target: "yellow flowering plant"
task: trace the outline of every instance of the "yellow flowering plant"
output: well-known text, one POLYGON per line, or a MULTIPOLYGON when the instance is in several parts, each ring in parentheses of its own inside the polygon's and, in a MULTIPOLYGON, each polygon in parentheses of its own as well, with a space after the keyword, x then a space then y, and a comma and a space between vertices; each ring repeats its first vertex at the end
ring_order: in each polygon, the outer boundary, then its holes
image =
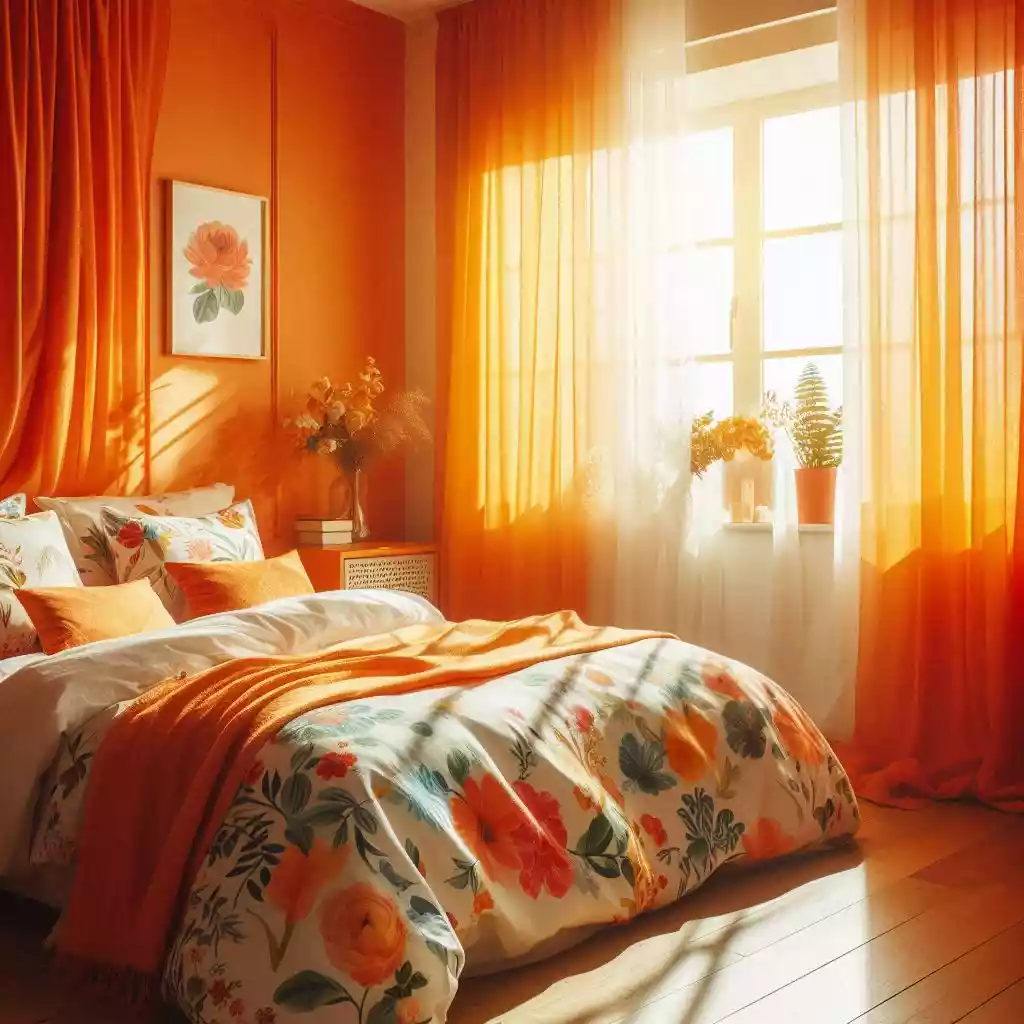
POLYGON ((368 357, 355 383, 334 384, 325 376, 314 382, 308 392, 304 411, 285 424, 295 431, 298 446, 301 451, 332 457, 344 471, 352 471, 363 468, 371 461, 405 448, 413 449, 430 440, 430 432, 423 415, 429 400, 419 389, 400 392, 380 409, 376 404, 385 391, 383 376, 374 358, 368 357))
POLYGON ((700 478, 717 460, 731 461, 738 451, 745 451, 764 461, 770 460, 774 454, 770 431, 763 421, 756 417, 732 416, 716 421, 711 412, 694 418, 691 430, 690 460, 692 474, 700 478))

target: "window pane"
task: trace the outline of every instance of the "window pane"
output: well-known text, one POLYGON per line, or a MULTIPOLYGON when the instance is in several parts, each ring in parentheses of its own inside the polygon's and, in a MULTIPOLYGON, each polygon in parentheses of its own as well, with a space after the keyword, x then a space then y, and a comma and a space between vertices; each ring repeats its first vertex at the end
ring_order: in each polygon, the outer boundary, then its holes
POLYGON ((734 292, 734 252, 731 245, 692 249, 686 257, 676 257, 676 264, 681 267, 682 280, 673 293, 679 297, 676 314, 686 334, 688 351, 701 355, 729 354, 731 346, 732 303, 734 292))
POLYGON ((772 350, 840 345, 842 340, 842 234, 838 229, 826 233, 765 241, 763 248, 764 314, 764 349, 772 350))
POLYGON ((709 131, 696 132, 687 136, 683 180, 683 197, 686 222, 696 240, 732 238, 733 232, 733 132, 731 126, 709 131))
POLYGON ((694 415, 702 415, 711 411, 716 418, 723 418, 733 414, 733 365, 731 361, 723 362, 697 362, 693 364, 695 374, 694 415))
POLYGON ((840 129, 840 112, 837 106, 787 116, 765 119, 763 131, 764 151, 764 229, 770 231, 837 223, 842 220, 842 195, 840 129))
POLYGON ((763 362, 763 392, 773 391, 780 401, 793 402, 795 388, 800 375, 806 365, 813 362, 820 371, 827 389, 829 408, 834 409, 843 404, 842 375, 842 356, 838 353, 834 355, 821 355, 810 357, 790 357, 766 358, 763 362))

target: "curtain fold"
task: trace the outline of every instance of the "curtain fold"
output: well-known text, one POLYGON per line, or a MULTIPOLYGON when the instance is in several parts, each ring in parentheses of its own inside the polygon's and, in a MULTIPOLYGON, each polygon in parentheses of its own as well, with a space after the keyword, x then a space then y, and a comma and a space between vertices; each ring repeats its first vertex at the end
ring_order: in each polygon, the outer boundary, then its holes
POLYGON ((683 36, 682 7, 671 0, 594 0, 581 4, 549 0, 481 0, 440 15, 437 64, 439 391, 442 456, 439 509, 446 614, 510 617, 568 606, 604 620, 633 621, 615 612, 653 585, 633 549, 657 502, 674 501, 672 552, 646 541, 649 567, 675 582, 688 479, 688 445, 666 429, 682 421, 681 344, 670 314, 675 293, 666 276, 671 250, 683 242, 679 227, 683 36), (657 466, 668 446, 675 467, 664 480, 657 466))
POLYGON ((849 0, 841 5, 841 51, 844 59, 857 243, 847 269, 857 288, 848 316, 862 384, 863 469, 861 619, 855 742, 860 793, 883 801, 971 796, 1024 810, 1024 643, 1021 440, 1022 430, 1021 246, 1024 242, 1020 181, 1024 119, 1024 6, 1012 0, 849 0))
POLYGON ((169 35, 169 0, 11 0, 0 7, 0 448, 0 492, 23 489, 39 494, 56 488, 79 494, 138 484, 144 471, 148 339, 146 314, 150 167, 169 35))
POLYGON ((584 609, 587 583, 581 470, 588 454, 589 357, 593 333, 592 199, 597 160, 614 116, 619 25, 616 0, 567 5, 554 0, 485 0, 440 14, 437 55, 439 304, 440 377, 447 381, 440 517, 446 614, 512 617, 565 607, 584 609))

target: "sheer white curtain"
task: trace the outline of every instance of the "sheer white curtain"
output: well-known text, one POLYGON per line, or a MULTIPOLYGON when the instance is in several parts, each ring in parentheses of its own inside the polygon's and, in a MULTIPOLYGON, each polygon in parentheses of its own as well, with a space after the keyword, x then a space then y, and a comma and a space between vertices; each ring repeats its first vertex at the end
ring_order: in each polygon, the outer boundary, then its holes
POLYGON ((594 392, 616 405, 616 436, 602 439, 594 454, 592 499, 602 512, 591 566, 591 618, 623 625, 666 629, 689 641, 749 663, 790 689, 829 732, 840 737, 849 732, 857 616, 858 404, 855 360, 845 375, 847 463, 841 472, 835 530, 803 531, 798 528, 793 457, 787 441, 780 436, 774 467, 775 518, 771 533, 754 528, 727 529, 721 464, 697 481, 689 473, 689 421, 705 396, 693 395, 693 356, 701 340, 692 333, 695 320, 685 307, 687 251, 694 243, 683 190, 688 160, 684 5, 673 0, 636 0, 628 6, 627 51, 623 75, 623 145, 608 154, 598 173, 607 173, 611 208, 593 210, 593 228, 599 249, 603 237, 625 241, 606 252, 596 289, 596 334, 604 357, 593 373, 604 377, 594 392))
POLYGON ((605 377, 596 391, 603 401, 616 403, 615 436, 603 438, 595 453, 595 502, 599 503, 602 527, 597 536, 591 579, 592 618, 617 624, 661 628, 710 644, 720 639, 722 595, 721 538, 722 511, 720 467, 695 484, 689 473, 689 423, 694 404, 691 356, 697 339, 689 335, 682 274, 691 237, 684 213, 683 181, 687 147, 684 5, 674 0, 635 0, 626 6, 621 145, 607 155, 610 208, 595 211, 594 229, 599 241, 607 218, 607 238, 621 240, 601 262, 605 278, 597 283, 598 308, 597 337, 605 340, 605 357, 595 372, 605 377))

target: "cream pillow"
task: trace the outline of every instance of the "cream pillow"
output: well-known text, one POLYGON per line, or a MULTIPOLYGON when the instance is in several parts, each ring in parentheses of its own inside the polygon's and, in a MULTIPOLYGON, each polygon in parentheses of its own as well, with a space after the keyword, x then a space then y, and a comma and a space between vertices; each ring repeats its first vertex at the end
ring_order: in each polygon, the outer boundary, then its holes
POLYGON ((68 549, 60 523, 55 513, 46 512, 17 519, 0 519, 0 659, 41 650, 37 634, 27 613, 17 598, 18 590, 39 587, 81 587, 82 583, 68 549))
POLYGON ((148 577, 157 594, 176 621, 184 621, 187 615, 187 600, 165 569, 166 562, 256 561, 264 559, 264 554, 251 502, 243 501, 211 515, 191 517, 126 514, 111 507, 103 507, 101 514, 103 531, 113 553, 118 584, 148 577))
POLYGON ((206 487, 171 493, 133 497, 97 496, 78 498, 36 497, 35 502, 41 509, 54 511, 60 519, 69 550, 86 586, 109 585, 117 582, 114 558, 101 524, 100 510, 106 506, 124 514, 140 513, 167 516, 202 516, 227 508, 234 501, 234 487, 226 484, 216 484, 206 487))
POLYGON ((24 516, 26 507, 26 497, 24 493, 19 493, 0 500, 0 519, 7 519, 20 518, 24 516))

